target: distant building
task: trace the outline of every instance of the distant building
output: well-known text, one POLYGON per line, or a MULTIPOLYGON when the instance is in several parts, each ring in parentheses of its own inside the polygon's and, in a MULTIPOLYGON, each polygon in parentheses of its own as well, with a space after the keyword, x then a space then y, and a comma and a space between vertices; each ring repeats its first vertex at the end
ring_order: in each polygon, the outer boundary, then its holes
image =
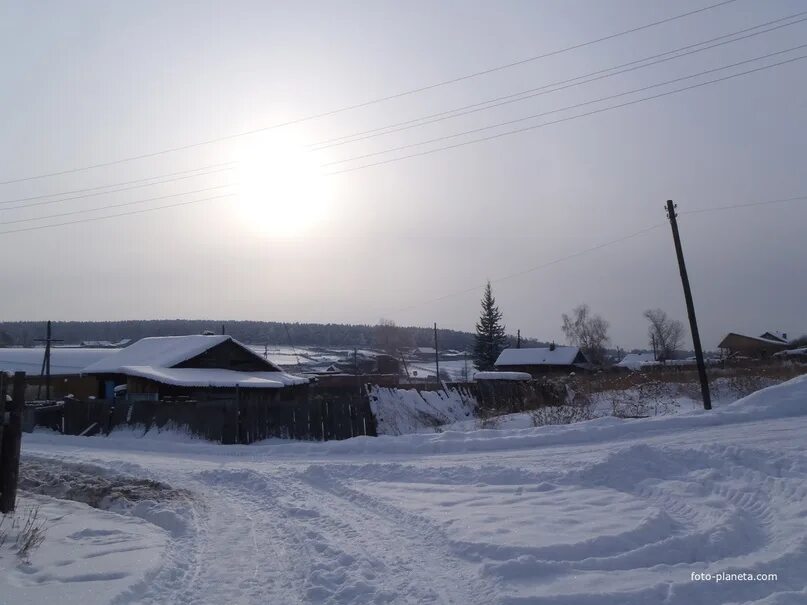
POLYGON ((99 396, 112 399, 116 387, 126 384, 128 397, 152 397, 156 399, 187 397, 198 399, 210 399, 240 396, 267 401, 294 399, 304 391, 309 379, 287 374, 278 366, 259 355, 246 346, 226 335, 191 335, 145 338, 84 368, 82 374, 96 377, 99 382, 99 396))
POLYGON ((645 366, 658 364, 656 359, 654 353, 627 353, 614 367, 631 370, 638 370, 645 366))
MULTIPOLYGON (((79 398, 85 398, 96 394, 98 382, 92 377, 81 376, 81 372, 84 367, 109 355, 109 349, 86 349, 88 348, 53 346, 51 350, 50 361, 50 373, 51 399, 59 399, 71 394, 79 398)), ((35 347, 23 348, 3 348, 0 357, 0 371, 11 373, 21 371, 26 373, 26 400, 43 399, 46 395, 46 380, 43 364, 45 352, 45 347, 35 347)))
POLYGON ((510 348, 503 350, 494 364, 497 371, 516 372, 526 372, 535 377, 550 374, 565 373, 589 368, 591 364, 579 347, 550 345, 549 347, 537 348, 510 348))
POLYGON ((730 333, 718 344, 719 348, 725 351, 727 357, 747 357, 759 359, 763 359, 768 358, 775 354, 788 348, 787 341, 782 339, 787 337, 784 333, 778 336, 775 333, 767 332, 761 336, 757 337, 734 333, 730 333))

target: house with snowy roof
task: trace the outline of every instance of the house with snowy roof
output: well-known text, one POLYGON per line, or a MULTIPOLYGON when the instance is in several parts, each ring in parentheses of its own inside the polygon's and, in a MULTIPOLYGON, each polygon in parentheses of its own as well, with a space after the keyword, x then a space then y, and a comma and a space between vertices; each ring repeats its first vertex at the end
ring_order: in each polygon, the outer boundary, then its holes
POLYGON ((788 344, 786 334, 767 332, 758 337, 751 336, 735 333, 730 333, 719 343, 718 347, 724 351, 727 357, 738 357, 738 356, 762 359, 770 357, 776 353, 788 349, 788 344))
POLYGON ((249 398, 267 401, 293 399, 304 396, 308 379, 288 374, 279 367, 228 335, 193 335, 144 338, 85 367, 81 374, 97 377, 99 384, 99 397, 110 398, 124 390, 130 398, 149 398, 159 400, 176 397, 185 397, 204 400, 232 397, 243 394, 249 398))
POLYGON ((509 348, 502 351, 494 364, 497 371, 514 372, 525 372, 535 377, 550 374, 565 373, 590 368, 590 362, 580 348, 575 346, 558 346, 553 344, 548 347, 534 348, 509 348))
POLYGON ((761 335, 760 338, 765 338, 765 339, 778 341, 784 343, 789 343, 787 333, 778 331, 768 331, 761 335))

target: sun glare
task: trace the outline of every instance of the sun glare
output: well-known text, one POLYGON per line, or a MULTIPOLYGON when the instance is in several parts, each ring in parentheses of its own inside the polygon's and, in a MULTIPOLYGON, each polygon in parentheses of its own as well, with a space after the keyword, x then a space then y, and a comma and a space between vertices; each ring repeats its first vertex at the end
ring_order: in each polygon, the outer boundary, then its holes
POLYGON ((315 157, 301 145, 278 136, 271 137, 267 136, 249 146, 240 159, 238 170, 239 204, 247 224, 258 232, 283 237, 303 235, 326 217, 330 191, 315 157))

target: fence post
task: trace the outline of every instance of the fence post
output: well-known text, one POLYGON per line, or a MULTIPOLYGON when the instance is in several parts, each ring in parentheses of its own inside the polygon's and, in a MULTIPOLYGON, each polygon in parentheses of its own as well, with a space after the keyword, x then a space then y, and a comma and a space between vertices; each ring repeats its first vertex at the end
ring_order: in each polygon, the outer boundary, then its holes
POLYGON ((2 441, 2 453, 0 457, 0 513, 11 513, 15 508, 17 487, 19 475, 19 466, 22 430, 22 419, 24 404, 25 382, 25 372, 15 372, 13 382, 12 401, 9 412, 9 420, 4 430, 4 437, 2 441))
POLYGON ((2 445, 5 420, 6 396, 6 373, 0 370, 0 470, 3 466, 2 459, 2 445))

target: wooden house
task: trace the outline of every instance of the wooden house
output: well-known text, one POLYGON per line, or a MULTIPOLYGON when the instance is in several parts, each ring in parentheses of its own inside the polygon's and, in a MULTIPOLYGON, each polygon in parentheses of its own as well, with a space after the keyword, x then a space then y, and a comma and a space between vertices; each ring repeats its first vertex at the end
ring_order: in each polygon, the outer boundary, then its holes
POLYGON ((525 372, 535 377, 556 374, 563 374, 588 368, 591 364, 579 347, 571 346, 558 346, 553 344, 548 347, 538 348, 509 348, 502 351, 495 363, 496 371, 515 372, 525 372))
MULTIPOLYGON (((759 337, 749 336, 736 333, 730 333, 718 344, 719 348, 725 351, 727 357, 748 357, 758 359, 766 359, 779 352, 788 349, 788 343, 780 338, 769 338, 764 335, 759 337)), ((767 335, 772 336, 771 334, 766 332, 767 335)))
POLYGON ((270 402, 277 401, 304 400, 307 395, 308 379, 291 375, 239 342, 226 335, 190 335, 145 338, 126 348, 84 368, 82 374, 97 377, 99 384, 98 396, 109 399, 122 392, 121 386, 126 385, 126 397, 130 399, 158 399, 187 398, 201 400, 237 398, 270 402))

